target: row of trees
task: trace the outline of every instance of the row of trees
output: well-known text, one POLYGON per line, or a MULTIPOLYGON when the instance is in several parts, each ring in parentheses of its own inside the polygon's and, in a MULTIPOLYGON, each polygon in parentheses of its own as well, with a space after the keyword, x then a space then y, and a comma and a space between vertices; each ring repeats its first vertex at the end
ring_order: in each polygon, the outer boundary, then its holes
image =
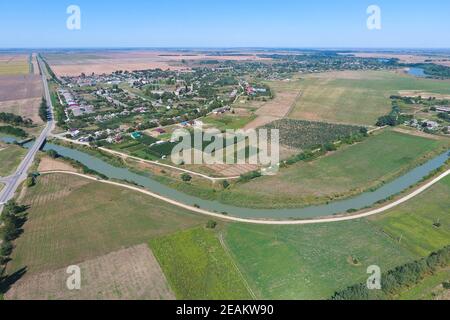
POLYGON ((10 113, 0 112, 0 122, 1 122, 17 126, 28 126, 32 125, 32 120, 30 119, 24 119, 23 117, 10 113))
POLYGON ((5 266, 8 261, 13 249, 12 241, 18 238, 22 232, 22 227, 26 221, 26 214, 25 212, 27 208, 24 206, 19 206, 15 201, 9 201, 5 206, 2 214, 0 217, 0 266, 5 266))
POLYGON ((450 266, 450 245, 438 251, 433 253, 427 257, 398 267, 383 274, 381 281, 382 290, 369 290, 366 283, 361 283, 347 288, 334 294, 331 299, 334 300, 358 300, 381 299, 389 299, 394 297, 402 291, 421 282, 425 277, 433 274, 441 269, 450 266))
POLYGON ((387 115, 383 116, 379 118, 376 124, 378 127, 389 126, 396 126, 401 124, 405 122, 405 121, 409 121, 413 119, 413 115, 408 115, 402 114, 400 108, 393 101, 393 107, 391 112, 387 115))
POLYGON ((41 103, 39 109, 39 115, 41 119, 45 122, 49 121, 48 120, 48 108, 46 100, 43 98, 42 97, 41 103))
POLYGON ((22 138, 26 138, 28 135, 23 129, 10 126, 0 126, 0 133, 6 134, 7 135, 11 135, 22 138))

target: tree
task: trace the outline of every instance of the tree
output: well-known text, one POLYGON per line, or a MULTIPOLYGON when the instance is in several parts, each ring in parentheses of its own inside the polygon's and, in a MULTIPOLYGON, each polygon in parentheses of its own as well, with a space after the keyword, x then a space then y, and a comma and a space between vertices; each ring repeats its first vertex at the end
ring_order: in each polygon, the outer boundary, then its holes
POLYGON ((48 109, 46 100, 43 97, 42 99, 39 110, 39 115, 41 119, 45 122, 49 121, 48 120, 48 109))
POLYGON ((217 225, 217 222, 212 220, 209 220, 207 223, 206 228, 211 229, 215 229, 217 225))
POLYGON ((225 179, 222 183, 223 189, 228 189, 230 185, 230 183, 226 180, 225 179))
POLYGON ((12 252, 13 246, 9 241, 4 241, 0 246, 0 256, 5 257, 9 256, 12 252))
POLYGON ((46 152, 48 156, 54 159, 55 159, 59 157, 59 154, 54 150, 51 149, 46 152))
POLYGON ((31 176, 27 178, 26 181, 26 186, 29 188, 35 186, 35 178, 32 176, 31 176))
POLYGON ((189 182, 193 179, 192 178, 189 174, 185 173, 184 173, 181 175, 181 179, 185 182, 189 182))

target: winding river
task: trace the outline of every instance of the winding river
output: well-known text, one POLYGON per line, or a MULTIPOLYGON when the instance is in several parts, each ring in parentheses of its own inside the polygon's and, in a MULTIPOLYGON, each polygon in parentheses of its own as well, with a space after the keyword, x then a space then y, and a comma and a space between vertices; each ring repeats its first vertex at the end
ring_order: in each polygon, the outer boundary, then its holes
MULTIPOLYGON (((332 202, 328 204, 313 206, 297 209, 256 209, 242 208, 221 203, 217 201, 211 201, 188 195, 164 185, 152 178, 135 173, 125 168, 116 167, 98 158, 81 151, 58 145, 48 143, 42 148, 46 151, 53 150, 65 157, 73 159, 98 172, 112 179, 130 181, 142 186, 151 191, 160 195, 177 201, 190 206, 197 205, 203 209, 218 213, 225 212, 230 215, 241 218, 258 219, 305 219, 325 217, 347 212, 352 209, 357 210, 365 208, 373 205, 379 201, 386 199, 403 191, 416 184, 429 174, 443 165, 450 156, 450 150, 440 155, 400 177, 372 192, 367 192, 352 198, 332 202)), ((0 138, 0 139, 9 143, 14 142, 14 138, 0 138)))

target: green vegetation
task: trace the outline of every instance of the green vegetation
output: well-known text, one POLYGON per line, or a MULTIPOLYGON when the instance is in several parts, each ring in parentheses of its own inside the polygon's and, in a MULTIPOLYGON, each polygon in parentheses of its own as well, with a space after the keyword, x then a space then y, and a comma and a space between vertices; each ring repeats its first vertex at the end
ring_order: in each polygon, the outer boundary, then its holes
POLYGON ((43 120, 41 121, 47 122, 48 120, 48 108, 46 100, 43 97, 39 108, 39 117, 43 120))
POLYGON ((19 206, 15 201, 9 201, 4 207, 2 214, 0 217, 0 295, 3 295, 8 289, 8 283, 7 278, 4 274, 6 265, 10 260, 10 256, 13 251, 13 241, 17 239, 23 232, 22 228, 26 220, 27 215, 25 212, 27 208, 24 206, 19 206))
POLYGON ((396 298, 400 300, 429 300, 433 299, 440 298, 440 295, 446 293, 444 292, 449 292, 448 282, 450 281, 450 268, 446 268, 446 269, 436 272, 432 275, 428 275, 418 284, 400 293, 396 298))
POLYGON ((14 127, 9 125, 7 126, 0 126, 0 133, 7 135, 10 135, 15 136, 21 138, 26 138, 28 135, 28 133, 23 130, 24 129, 14 127))
POLYGON ((333 300, 357 300, 380 299, 389 299, 394 297, 409 287, 419 284, 424 278, 450 266, 450 245, 438 251, 433 253, 426 258, 405 264, 382 274, 381 284, 382 288, 381 290, 368 290, 366 283, 361 283, 347 288, 341 291, 336 292, 332 297, 333 300))
POLYGON ((395 267, 416 258, 364 219, 348 222, 299 226, 262 226, 239 224, 230 225, 227 230, 225 240, 240 269, 243 273, 253 291, 260 299, 324 299, 330 297, 337 288, 343 288, 357 281, 367 279, 366 268, 371 265, 378 265, 385 270, 395 267), (358 264, 352 263, 356 257, 358 264))
POLYGON ((390 112, 391 106, 389 99, 390 95, 396 95, 401 90, 419 90, 426 92, 445 94, 450 94, 450 87, 448 81, 433 80, 408 76, 386 71, 365 71, 347 72, 333 72, 322 74, 307 75, 302 81, 302 87, 303 95, 297 102, 290 116, 291 118, 366 125, 373 125, 379 117, 390 112))
POLYGON ((9 145, 3 149, 1 145, 0 146, 0 177, 5 177, 11 175, 16 169, 19 165, 26 153, 26 150, 18 146, 14 145, 9 145))
POLYGON ((333 124, 322 122, 316 122, 288 119, 284 119, 273 122, 265 127, 267 129, 278 129, 280 132, 280 143, 287 146, 300 149, 308 149, 325 145, 325 144, 335 142, 354 135, 360 135, 363 131, 367 132, 366 128, 355 126, 333 124))
POLYGON ((1 122, 16 126, 29 126, 33 123, 32 122, 30 119, 24 119, 23 117, 10 113, 0 112, 0 122, 1 122))
POLYGON ((376 125, 380 127, 387 126, 396 126, 402 124, 406 121, 408 121, 412 120, 413 116, 411 115, 406 115, 402 114, 400 107, 396 104, 394 99, 393 103, 393 107, 391 113, 387 115, 380 117, 377 122, 376 125))
POLYGON ((194 215, 189 212, 133 191, 69 175, 57 174, 40 176, 35 187, 27 190, 22 203, 30 206, 28 220, 24 226, 24 233, 15 243, 16 247, 11 257, 12 261, 7 265, 10 274, 26 266, 29 274, 53 270, 113 252, 123 248, 145 243, 154 237, 158 237, 188 228, 205 224, 207 219, 194 215))
POLYGON ((450 244, 450 218, 449 214, 450 202, 450 178, 448 177, 417 197, 385 214, 370 219, 385 232, 409 250, 420 256, 427 256, 432 252, 446 245, 450 244))
POLYGON ((235 268, 231 259, 222 246, 214 231, 209 230, 202 228, 197 228, 192 230, 176 233, 176 234, 152 240, 150 245, 165 274, 172 289, 178 299, 204 299, 208 300, 225 299, 250 299, 251 297, 239 273, 235 268))
POLYGON ((426 63, 428 64, 417 64, 413 65, 414 67, 423 69, 425 74, 432 77, 445 79, 450 78, 450 67, 441 65, 426 63))
POLYGON ((230 115, 228 116, 223 116, 217 117, 209 116, 202 119, 204 123, 221 131, 224 131, 229 129, 234 130, 242 129, 244 127, 249 123, 257 117, 255 115, 245 116, 234 116, 230 115))

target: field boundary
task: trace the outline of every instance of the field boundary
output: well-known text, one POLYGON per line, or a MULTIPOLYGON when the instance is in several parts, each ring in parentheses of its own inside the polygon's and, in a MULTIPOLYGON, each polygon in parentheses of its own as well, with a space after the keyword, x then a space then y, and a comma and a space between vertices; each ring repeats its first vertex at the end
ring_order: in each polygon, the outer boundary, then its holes
POLYGON ((117 182, 109 181, 83 174, 64 171, 54 171, 40 172, 44 175, 49 174, 65 174, 83 177, 89 180, 125 188, 145 194, 157 199, 190 211, 196 213, 211 217, 214 217, 223 220, 250 224, 269 225, 302 225, 339 222, 359 219, 368 217, 385 212, 406 202, 422 193, 443 179, 450 175, 450 170, 448 170, 442 174, 413 192, 383 207, 358 214, 345 216, 318 219, 302 220, 264 220, 240 218, 223 215, 199 208, 181 203, 175 200, 165 197, 144 189, 117 182))
POLYGON ((230 258, 230 260, 233 265, 238 273, 241 277, 245 286, 254 300, 258 300, 257 297, 251 288, 247 281, 242 272, 235 261, 235 259, 226 244, 222 234, 221 232, 218 236, 219 240, 220 243, 226 253, 230 258))

